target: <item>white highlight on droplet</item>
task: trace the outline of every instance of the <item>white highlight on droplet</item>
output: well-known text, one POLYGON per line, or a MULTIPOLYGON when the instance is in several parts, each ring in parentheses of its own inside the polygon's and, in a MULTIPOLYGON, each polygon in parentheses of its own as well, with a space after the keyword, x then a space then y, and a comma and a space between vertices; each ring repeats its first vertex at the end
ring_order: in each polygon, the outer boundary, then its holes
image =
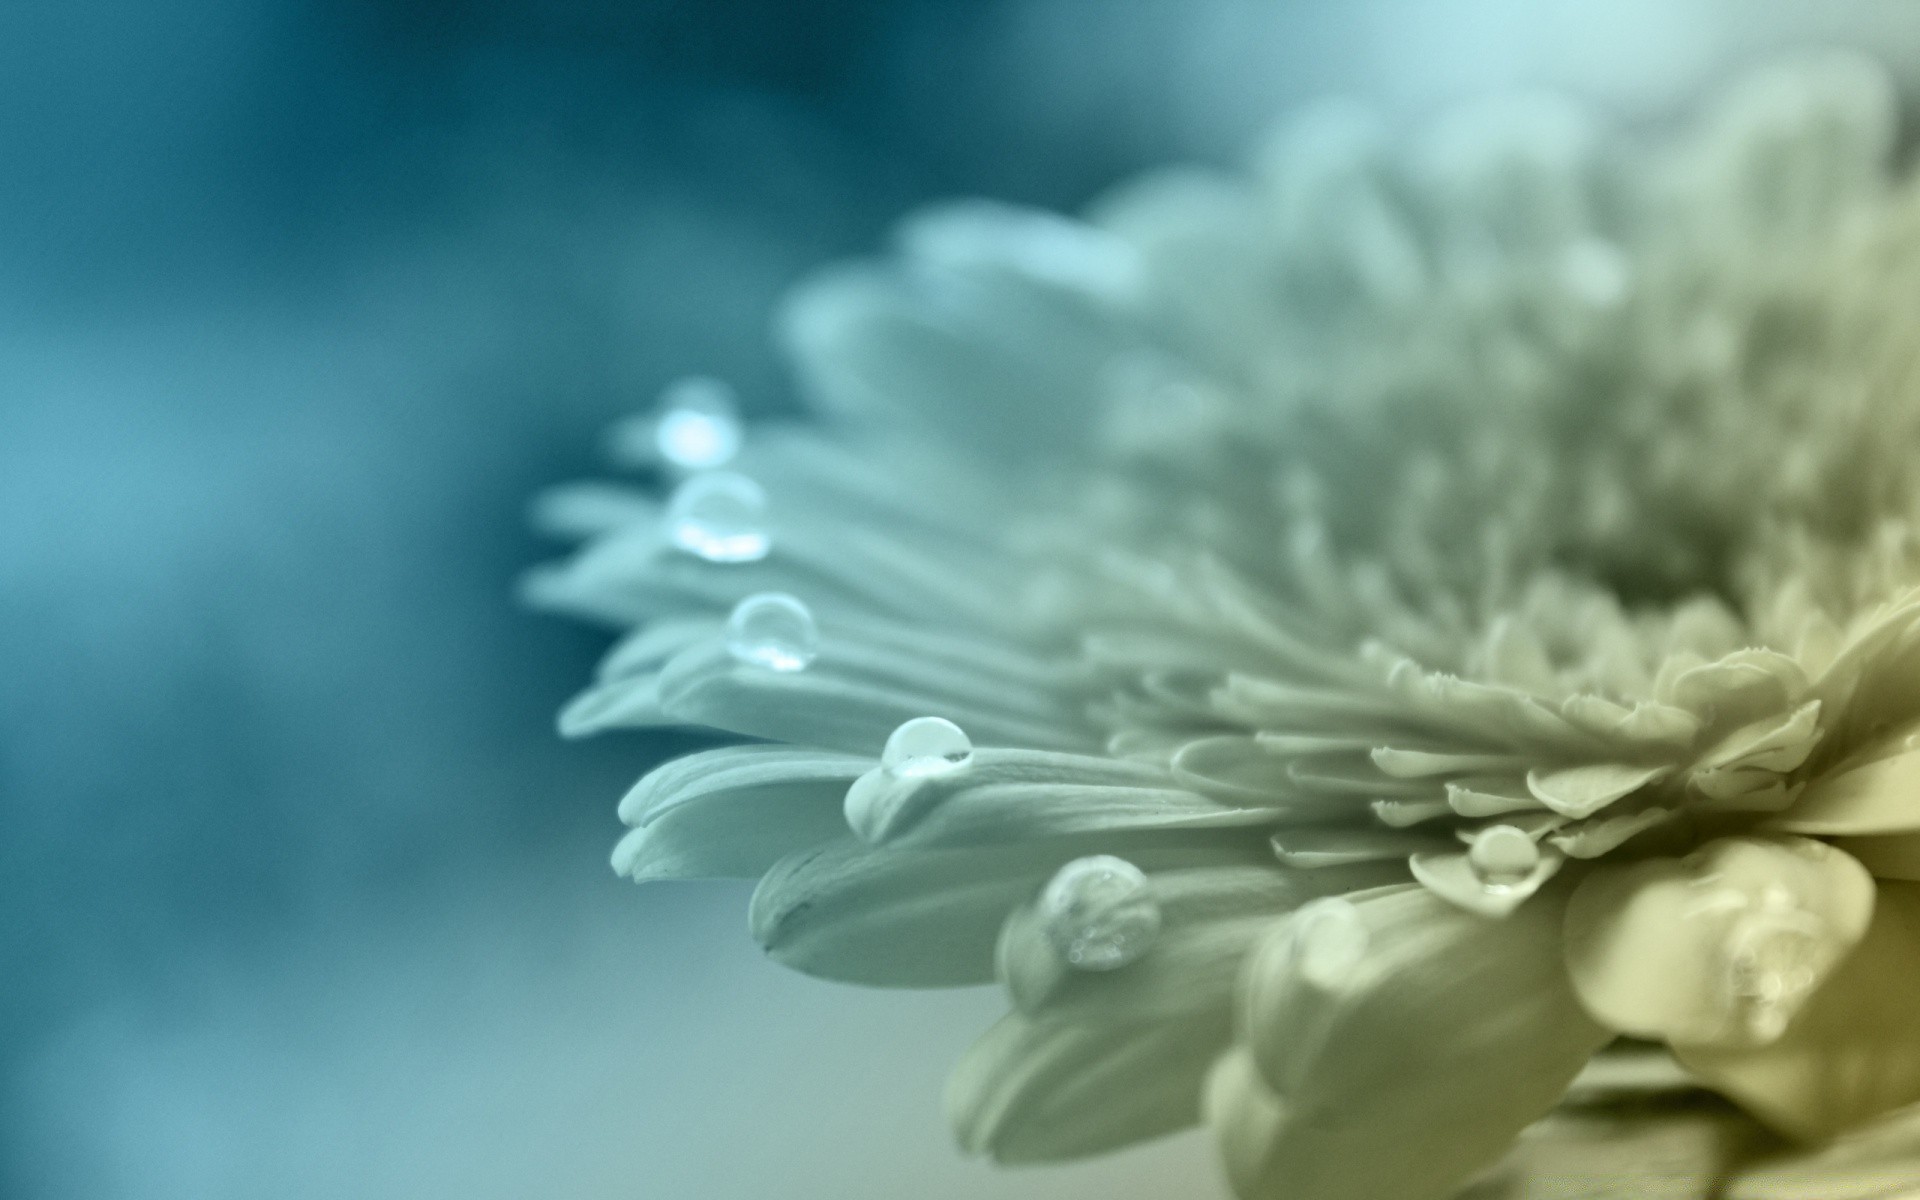
POLYGON ((1306 982, 1324 991, 1337 991, 1345 988, 1353 981, 1370 946, 1370 935, 1355 905, 1341 897, 1323 897, 1300 907, 1290 919, 1292 946, 1298 972, 1306 982))
POLYGON ((709 562, 728 563, 755 561, 767 556, 772 544, 765 526, 766 498, 762 487, 745 476, 724 470, 696 474, 683 482, 670 497, 665 516, 667 535, 675 546, 709 562))
POLYGON ((965 767, 971 760, 974 746, 967 734, 956 724, 943 718, 929 716, 910 719, 896 728, 885 743, 881 758, 883 767, 896 778, 915 778, 943 774, 965 767))
POLYGON ((1542 852, 1533 838, 1524 831, 1512 825, 1494 825, 1478 830, 1468 848, 1468 862, 1475 876, 1488 891, 1504 891, 1523 884, 1532 876, 1542 860, 1542 852))
POLYGON ((1161 928, 1162 914, 1145 873, 1126 860, 1106 854, 1075 859, 1061 867, 1040 894, 1039 908, 1047 938, 1061 958, 1071 967, 1092 971, 1116 970, 1138 960, 1151 946, 1161 928))
POLYGON ((689 376, 673 382, 663 391, 654 427, 654 444, 661 459, 686 470, 706 470, 722 466, 736 456, 744 436, 735 391, 723 381, 705 376, 689 376))
POLYGON ((804 603, 789 594, 768 592, 748 596, 735 606, 727 623, 726 646, 733 658, 742 663, 782 673, 798 672, 810 665, 819 653, 819 634, 815 619, 804 603))

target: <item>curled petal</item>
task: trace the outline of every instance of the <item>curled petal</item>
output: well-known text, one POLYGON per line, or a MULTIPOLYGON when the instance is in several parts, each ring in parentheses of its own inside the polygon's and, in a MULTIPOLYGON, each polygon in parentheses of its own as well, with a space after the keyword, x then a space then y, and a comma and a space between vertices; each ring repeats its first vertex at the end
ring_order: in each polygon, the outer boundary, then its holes
POLYGON ((1870 925, 1854 950, 1806 1002, 1781 1036, 1765 1047, 1744 1050, 1703 1046, 1676 1047, 1683 1065, 1777 1130, 1800 1140, 1816 1141, 1847 1131, 1894 1109, 1920 1101, 1920 1023, 1913 1019, 1913 997, 1920 994, 1920 884, 1882 881, 1870 925))
POLYGON ((1798 838, 1725 838, 1710 843, 1683 859, 1659 859, 1598 867, 1580 884, 1568 909, 1566 956, 1579 999, 1598 1020, 1622 1032, 1688 1046, 1752 1047, 1774 1039, 1865 932, 1874 904, 1874 882, 1860 863, 1822 843, 1798 838))

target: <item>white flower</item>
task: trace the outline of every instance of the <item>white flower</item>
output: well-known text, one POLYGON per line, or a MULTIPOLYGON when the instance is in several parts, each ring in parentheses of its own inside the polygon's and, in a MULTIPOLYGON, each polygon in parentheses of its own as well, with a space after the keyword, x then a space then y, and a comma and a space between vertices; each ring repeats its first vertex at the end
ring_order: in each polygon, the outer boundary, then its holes
MULTIPOLYGON (((1505 1156, 1521 1176, 1583 1175, 1599 1195, 1704 1195, 1773 1134, 1818 1143, 1920 1100, 1920 336, 1920 188, 1889 174, 1896 104, 1880 74, 1855 60, 1822 59, 1749 78, 1681 134, 1625 135, 1541 96, 1473 108, 1406 139, 1333 105, 1293 121, 1244 174, 1175 170, 1128 185, 1076 220, 985 203, 956 204, 907 221, 894 258, 830 271, 795 294, 779 327, 818 422, 694 440, 731 461, 681 461, 643 425, 622 444, 662 447, 665 472, 698 467, 669 504, 613 484, 559 490, 540 516, 587 544, 528 583, 534 601, 626 630, 563 730, 691 724, 761 739, 665 763, 626 796, 615 867, 637 879, 758 875, 751 926, 776 960, 826 977, 898 987, 1003 982, 1014 1009, 959 1065, 948 1099, 963 1144, 1009 1162, 1090 1154, 1209 1119, 1242 1196, 1330 1200, 1445 1197, 1505 1156), (1669 1046, 1622 1102, 1620 1037, 1669 1046)), ((1748 1170, 1738 1196, 1863 1195, 1860 1180, 1920 1181, 1898 1114, 1892 1132, 1748 1170)))

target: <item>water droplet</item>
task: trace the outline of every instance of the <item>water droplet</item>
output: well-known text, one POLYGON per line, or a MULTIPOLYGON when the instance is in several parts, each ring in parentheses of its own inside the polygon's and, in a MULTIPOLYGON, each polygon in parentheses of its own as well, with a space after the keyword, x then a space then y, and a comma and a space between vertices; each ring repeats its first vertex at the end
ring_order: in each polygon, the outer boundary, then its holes
POLYGON ((1370 938, 1362 917, 1353 903, 1338 897, 1325 897, 1302 906, 1291 918, 1292 944, 1299 973, 1309 984, 1326 991, 1341 990, 1351 983, 1369 947, 1370 938))
POLYGON ((881 760, 888 773, 898 778, 912 778, 943 774, 963 767, 972 759, 973 745, 965 732, 954 723, 942 718, 929 716, 911 719, 895 729, 886 742, 881 760))
POLYGON ((818 656, 819 634, 813 615, 799 599, 784 593, 760 593, 745 598, 735 606, 727 623, 726 644, 731 655, 739 662, 781 672, 796 672, 804 669, 818 656))
POLYGON ((1137 960, 1147 951, 1161 928, 1161 913, 1145 874, 1131 863, 1113 856, 1097 855, 1077 859, 1061 867, 1040 895, 1040 909, 1049 941, 1069 966, 1092 971, 1115 970, 1137 960))
POLYGON ((663 390, 653 435, 658 453, 666 462, 690 470, 702 470, 722 466, 736 456, 742 440, 743 428, 733 390, 726 383, 710 377, 697 376, 680 379, 663 390))
POLYGON ((718 471, 693 475, 673 492, 666 511, 667 532, 675 546, 710 562, 727 563, 755 561, 767 556, 771 542, 764 525, 766 498, 763 490, 750 478, 731 472, 718 471))
POLYGON ((1488 891, 1504 891, 1524 883, 1539 866, 1542 856, 1538 846, 1526 832, 1512 825, 1494 825, 1482 829, 1475 834, 1468 850, 1468 862, 1475 876, 1488 891))
POLYGON ((1778 1039, 1820 979, 1819 966, 1829 953, 1833 938, 1825 920, 1798 904, 1784 888, 1774 887, 1731 925, 1724 949, 1725 985, 1731 1016, 1752 1040, 1764 1044, 1778 1039))

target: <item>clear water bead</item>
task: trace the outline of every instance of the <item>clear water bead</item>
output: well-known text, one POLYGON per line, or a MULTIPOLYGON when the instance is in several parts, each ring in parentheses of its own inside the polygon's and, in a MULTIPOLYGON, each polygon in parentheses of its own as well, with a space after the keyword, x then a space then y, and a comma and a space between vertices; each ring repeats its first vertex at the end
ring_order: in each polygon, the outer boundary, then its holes
POLYGON ((1062 959, 1073 968, 1094 971, 1116 970, 1137 960, 1148 950, 1161 929, 1162 915, 1144 872, 1126 860, 1105 854, 1076 859, 1062 866, 1042 892, 1039 904, 1047 937, 1062 959))
POLYGON ((764 524, 766 505, 765 493, 755 481, 731 471, 702 472, 687 479, 671 494, 666 513, 667 533, 675 546, 709 562, 726 563, 755 561, 765 557, 772 545, 764 524))
POLYGON ((888 773, 898 778, 914 778, 942 774, 962 768, 972 759, 973 746, 965 731, 949 720, 930 716, 911 719, 896 728, 885 743, 881 760, 888 773))
POLYGON ((1338 897, 1324 897, 1302 906, 1291 918, 1292 944, 1299 973, 1311 985, 1327 991, 1339 991, 1352 981, 1369 947, 1370 937, 1357 908, 1350 902, 1338 897))
POLYGON ((1468 850, 1469 865, 1482 886, 1490 890, 1508 889, 1525 882, 1539 866, 1543 855, 1531 836, 1513 825, 1494 825, 1481 830, 1475 834, 1468 850))
POLYGON ((734 390, 721 380, 700 375, 677 380, 663 391, 654 428, 654 441, 660 457, 666 462, 690 470, 706 470, 724 465, 736 455, 742 442, 743 428, 734 390))
POLYGON ((726 633, 726 646, 733 658, 742 663, 780 672, 802 671, 818 657, 819 635, 813 615, 800 600, 786 593, 760 593, 745 598, 736 605, 729 618, 726 633))
POLYGON ((1797 903, 1785 889, 1775 887, 1762 896, 1760 903, 1735 920, 1729 932, 1724 951, 1724 984, 1732 1017, 1749 1037, 1760 1044, 1777 1040, 1820 979, 1819 965, 1827 955, 1834 938, 1825 921, 1797 903))

